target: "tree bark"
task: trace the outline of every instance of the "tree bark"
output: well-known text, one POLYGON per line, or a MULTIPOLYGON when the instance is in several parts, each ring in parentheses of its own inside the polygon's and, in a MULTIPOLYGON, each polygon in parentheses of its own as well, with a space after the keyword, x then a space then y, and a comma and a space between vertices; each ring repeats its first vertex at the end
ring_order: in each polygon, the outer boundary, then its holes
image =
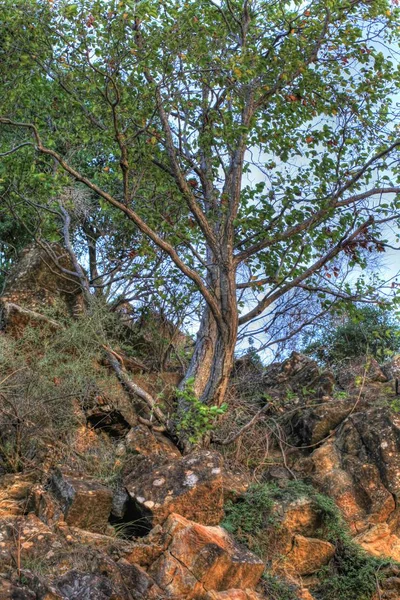
POLYGON ((206 404, 220 406, 224 400, 234 360, 234 353, 237 339, 238 321, 236 302, 236 292, 234 283, 231 278, 225 278, 224 282, 219 281, 219 301, 223 318, 222 323, 218 325, 209 307, 205 307, 196 341, 194 352, 186 374, 181 384, 183 389, 190 378, 194 380, 194 391, 197 397, 206 404))

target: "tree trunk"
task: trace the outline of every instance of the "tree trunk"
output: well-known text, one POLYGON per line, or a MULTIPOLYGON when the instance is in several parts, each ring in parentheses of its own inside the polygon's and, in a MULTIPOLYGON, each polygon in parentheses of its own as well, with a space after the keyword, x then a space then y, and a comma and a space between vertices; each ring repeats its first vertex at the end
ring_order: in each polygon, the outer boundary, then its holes
POLYGON ((218 327, 210 310, 206 307, 203 315, 192 358, 184 379, 179 387, 183 388, 189 379, 194 379, 194 391, 197 397, 206 404, 219 406, 223 403, 233 365, 237 334, 237 321, 234 315, 225 320, 225 325, 222 331, 218 327))

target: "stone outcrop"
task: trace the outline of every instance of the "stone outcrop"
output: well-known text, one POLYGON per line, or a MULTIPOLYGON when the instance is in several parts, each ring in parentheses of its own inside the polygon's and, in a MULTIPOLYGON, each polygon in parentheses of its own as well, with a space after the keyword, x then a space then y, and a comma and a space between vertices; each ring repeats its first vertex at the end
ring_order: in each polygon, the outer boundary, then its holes
POLYGON ((313 452, 309 458, 301 460, 299 465, 308 474, 312 476, 313 480, 319 488, 333 498, 353 531, 360 532, 370 524, 383 523, 389 519, 397 523, 396 503, 400 490, 400 415, 393 414, 389 408, 377 408, 352 414, 339 429, 335 436, 313 452))
POLYGON ((301 396, 311 396, 316 397, 331 396, 334 385, 334 377, 332 372, 327 370, 321 371, 316 362, 310 358, 297 352, 293 352, 289 358, 281 363, 274 363, 266 368, 263 377, 263 384, 267 392, 284 396, 289 391, 294 394, 301 396))
POLYGON ((264 569, 264 563, 254 555, 245 549, 239 547, 228 533, 220 527, 207 527, 198 523, 192 522, 179 515, 173 514, 167 520, 164 530, 170 540, 166 550, 152 566, 149 572, 158 584, 167 593, 167 597, 181 597, 190 600, 196 598, 207 598, 207 593, 211 591, 225 591, 235 587, 241 590, 253 589, 258 582, 264 569))
POLYGON ((338 371, 336 377, 337 383, 344 389, 356 389, 361 387, 362 385, 374 383, 383 383, 387 381, 387 377, 386 376, 376 359, 371 356, 364 356, 348 360, 338 371))
POLYGON ((68 525, 78 527, 90 531, 102 533, 106 528, 112 507, 113 498, 113 494, 111 490, 97 482, 83 477, 78 477, 61 471, 57 468, 52 475, 50 482, 51 489, 59 502, 62 508, 65 521, 68 525))
MULTIPOLYGON (((29 246, 23 252, 18 263, 13 268, 7 278, 0 301, 0 328, 15 337, 21 335, 26 325, 36 326, 43 322, 43 309, 52 307, 52 312, 58 312, 64 315, 75 315, 81 312, 83 305, 83 298, 79 282, 71 273, 75 270, 67 251, 57 244, 49 244, 46 249, 36 245, 29 246)), ((52 319, 45 319, 48 325, 52 327, 52 319)))

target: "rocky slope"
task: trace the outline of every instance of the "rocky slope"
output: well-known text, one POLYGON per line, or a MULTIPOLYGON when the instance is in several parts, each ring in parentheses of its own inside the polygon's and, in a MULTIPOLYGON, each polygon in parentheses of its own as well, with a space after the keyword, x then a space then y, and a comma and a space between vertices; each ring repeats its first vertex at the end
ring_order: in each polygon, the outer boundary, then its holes
MULTIPOLYGON (((7 423, 0 434, 2 465, 0 487, 0 598, 6 600, 186 600, 355 600, 400 598, 400 511, 397 503, 400 491, 400 418, 392 379, 398 374, 398 360, 382 369, 371 359, 350 363, 337 374, 322 371, 309 358, 295 353, 287 360, 264 370, 239 360, 232 383, 233 409, 221 422, 210 447, 198 449, 185 457, 166 435, 144 424, 138 411, 117 383, 102 376, 108 365, 94 365, 98 388, 81 402, 71 399, 78 422, 65 434, 45 436, 45 426, 28 429, 36 417, 33 412, 23 418, 28 431, 35 431, 35 453, 28 449, 13 463, 4 459, 20 425, 8 415, 14 410, 6 390, 1 391, 1 415, 7 423), (219 442, 240 428, 241 423, 265 407, 251 428, 225 448, 219 442), (250 457, 243 446, 264 448, 267 439, 267 452, 250 457), (68 450, 62 445, 68 438, 68 450)), ((0 301, 2 329, 0 341, 3 345, 22 339, 27 333, 47 327, 46 335, 56 336, 60 315, 78 316, 81 299, 77 285, 63 288, 62 275, 48 265, 42 252, 30 248, 15 271, 0 301)), ((156 388, 177 378, 177 373, 143 375, 144 364, 135 360, 131 367, 147 386, 156 388)), ((12 367, 1 378, 16 377, 12 367)), ((62 385, 55 376, 55 389, 62 385)))

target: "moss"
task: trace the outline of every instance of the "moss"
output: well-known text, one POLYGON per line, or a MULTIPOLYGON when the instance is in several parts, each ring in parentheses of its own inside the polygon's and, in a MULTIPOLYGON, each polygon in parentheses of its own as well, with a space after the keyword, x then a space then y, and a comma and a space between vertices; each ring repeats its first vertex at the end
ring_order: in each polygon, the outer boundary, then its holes
MULTIPOLYGON (((236 503, 228 502, 225 506, 225 518, 221 524, 241 542, 244 543, 254 552, 264 559, 268 556, 269 542, 274 532, 279 534, 279 520, 274 516, 273 507, 276 502, 286 503, 301 498, 308 498, 312 500, 316 510, 319 514, 321 525, 315 535, 329 541, 335 545, 335 555, 329 565, 320 570, 317 576, 319 581, 312 591, 317 600, 372 600, 377 588, 377 582, 385 577, 383 567, 388 566, 389 561, 368 556, 353 540, 338 508, 332 500, 303 481, 291 481, 282 488, 270 483, 253 485, 236 503)), ((296 597, 291 586, 272 576, 267 569, 263 583, 267 596, 274 600, 290 600, 296 597)))

